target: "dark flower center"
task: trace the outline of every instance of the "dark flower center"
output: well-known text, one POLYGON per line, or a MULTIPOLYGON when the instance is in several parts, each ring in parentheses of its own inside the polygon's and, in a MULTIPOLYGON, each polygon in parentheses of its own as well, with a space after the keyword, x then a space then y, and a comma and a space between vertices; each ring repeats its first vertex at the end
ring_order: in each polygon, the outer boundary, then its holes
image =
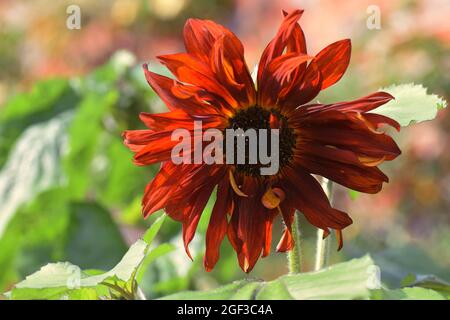
MULTIPOLYGON (((267 129, 267 154, 272 156, 271 143, 271 135, 275 133, 270 129, 278 129, 279 139, 278 138, 279 158, 279 167, 280 169, 291 161, 294 153, 294 149, 296 142, 296 138, 293 129, 289 128, 287 118, 281 114, 278 110, 272 109, 265 109, 259 106, 254 106, 237 111, 233 117, 229 119, 229 125, 226 129, 242 129, 244 132, 249 129, 255 129, 259 148, 260 137, 261 131, 258 129, 267 129)), ((245 136, 245 164, 237 164, 237 140, 234 141, 235 158, 233 163, 235 163, 236 171, 253 176, 260 176, 260 167, 269 167, 271 164, 262 164, 258 159, 257 164, 249 163, 250 152, 249 143, 249 137, 245 136)), ((225 134, 225 147, 227 138, 225 134)), ((262 135, 261 139, 265 138, 262 135)))

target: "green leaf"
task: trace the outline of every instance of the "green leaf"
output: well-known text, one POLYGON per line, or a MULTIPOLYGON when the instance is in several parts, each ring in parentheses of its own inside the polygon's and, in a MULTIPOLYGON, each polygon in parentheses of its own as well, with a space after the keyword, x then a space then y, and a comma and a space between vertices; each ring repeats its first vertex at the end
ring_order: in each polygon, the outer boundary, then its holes
POLYGON ((107 272, 91 276, 84 272, 77 266, 67 262, 53 263, 47 265, 29 276, 24 280, 16 285, 9 295, 11 299, 31 299, 35 298, 70 299, 86 299, 99 298, 101 293, 105 293, 105 285, 108 281, 113 282, 122 281, 126 283, 130 280, 144 258, 147 247, 147 243, 143 240, 139 240, 133 244, 118 264, 114 268, 107 272))
POLYGON ((402 286, 407 287, 419 287, 429 289, 436 291, 440 293, 450 299, 450 284, 447 282, 433 275, 418 275, 410 274, 402 280, 402 286))
POLYGON ((210 291, 198 292, 200 291, 186 291, 166 296, 160 299, 165 300, 227 300, 248 299, 252 298, 256 290, 259 286, 263 284, 262 282, 257 282, 246 280, 241 280, 210 291))
POLYGON ((64 259, 69 261, 84 268, 107 269, 111 268, 124 255, 127 250, 127 246, 124 241, 119 229, 108 210, 95 203, 72 203, 69 205, 70 215, 70 219, 65 242, 65 254, 64 259))
POLYGON ((175 250, 176 248, 175 246, 169 243, 163 243, 148 253, 142 263, 137 273, 136 280, 139 284, 141 283, 145 274, 152 262, 153 262, 158 258, 163 256, 175 250))
POLYGON ((443 296, 437 292, 433 290, 417 287, 410 288, 406 288, 393 290, 386 290, 382 289, 378 290, 373 293, 372 299, 377 300, 446 300, 443 296))
POLYGON ((148 243, 148 245, 151 245, 156 235, 159 231, 161 227, 165 220, 166 216, 167 215, 163 214, 155 221, 145 233, 142 239, 148 243))
POLYGON ((373 111, 375 113, 387 116, 395 120, 404 126, 428 120, 431 120, 435 118, 439 109, 447 107, 447 102, 440 97, 434 94, 428 94, 426 89, 422 85, 408 84, 403 84, 401 85, 396 85, 381 89, 381 90, 389 93, 395 97, 395 99, 380 107, 373 111))
POLYGON ((81 103, 71 124, 69 131, 69 152, 64 161, 64 167, 68 177, 74 198, 82 198, 88 187, 93 175, 92 172, 93 158, 97 150, 99 138, 104 132, 102 121, 107 111, 111 109, 118 99, 118 92, 113 90, 104 94, 92 93, 87 94, 81 103))
MULTIPOLYGON (((132 245, 117 265, 108 272, 90 269, 82 271, 80 267, 68 262, 50 263, 17 284, 7 295, 10 299, 85 299, 114 298, 123 297, 129 299, 133 299, 138 291, 136 285, 136 277, 138 270, 145 270, 148 265, 157 258, 173 250, 173 245, 163 244, 148 253, 150 245, 166 217, 162 216, 154 223, 146 234, 146 238, 149 242, 140 239, 132 245)), ((98 210, 87 215, 98 215, 103 216, 108 213, 100 210, 95 206, 84 204, 76 204, 75 209, 83 209, 86 205, 91 210, 98 210)), ((94 229, 93 233, 98 237, 98 232, 94 229)), ((95 240, 90 245, 96 245, 95 240)), ((111 248, 102 248, 107 251, 111 248)), ((87 213, 84 209, 82 215, 87 213)), ((81 236, 89 237, 85 234, 81 236)))
POLYGON ((214 300, 237 299, 294 299, 298 300, 309 299, 368 299, 370 296, 370 291, 368 287, 368 281, 370 277, 370 271, 374 266, 372 259, 368 255, 361 258, 338 264, 317 272, 312 272, 293 275, 286 275, 270 282, 252 281, 245 280, 233 283, 216 289, 211 291, 202 292, 188 291, 178 293, 164 297, 163 299, 207 299, 214 300))
POLYGON ((67 138, 66 131, 66 127, 72 118, 72 114, 70 111, 52 119, 47 122, 31 126, 23 133, 16 143, 9 157, 7 162, 0 173, 0 240, 6 227, 18 208, 23 204, 33 199, 38 193, 64 183, 64 177, 60 163, 65 151, 67 138))
POLYGON ((369 272, 374 265, 372 259, 368 256, 338 264, 317 272, 312 272, 294 275, 288 275, 267 283, 257 294, 256 299, 293 299, 297 300, 314 299, 362 299, 369 298, 370 294, 368 287, 369 272))
POLYGON ((9 121, 16 118, 20 118, 32 114, 36 114, 45 111, 51 107, 56 105, 58 100, 68 88, 69 84, 67 80, 59 79, 48 79, 36 83, 29 93, 22 93, 15 96, 2 108, 2 112, 0 114, 0 122, 9 121))

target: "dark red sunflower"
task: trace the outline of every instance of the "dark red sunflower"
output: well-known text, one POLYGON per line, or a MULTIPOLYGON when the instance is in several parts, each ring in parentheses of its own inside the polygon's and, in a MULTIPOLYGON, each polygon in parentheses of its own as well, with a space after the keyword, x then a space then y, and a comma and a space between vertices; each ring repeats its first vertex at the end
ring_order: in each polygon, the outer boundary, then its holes
POLYGON ((239 39, 228 29, 211 21, 192 19, 188 20, 184 29, 186 53, 164 55, 157 58, 175 75, 176 80, 150 72, 145 64, 144 70, 147 81, 169 108, 170 112, 158 114, 141 113, 140 117, 149 130, 125 131, 125 144, 135 153, 134 160, 137 165, 148 165, 162 161, 161 169, 146 188, 142 204, 145 217, 162 208, 172 218, 182 223, 183 236, 186 252, 190 256, 188 246, 193 238, 201 215, 213 191, 217 187, 217 195, 206 235, 205 269, 211 270, 218 261, 220 245, 226 234, 236 252, 241 268, 246 272, 251 271, 260 256, 266 256, 270 253, 273 219, 281 214, 286 227, 277 248, 281 253, 294 247, 291 229, 295 210, 304 214, 308 221, 328 234, 332 228, 338 233, 353 222, 345 212, 332 208, 324 191, 312 174, 320 175, 351 189, 367 193, 378 193, 388 178, 377 166, 384 161, 393 160, 401 153, 393 138, 377 129, 385 123, 399 130, 399 124, 390 118, 370 112, 394 98, 386 92, 377 92, 357 100, 332 104, 309 104, 320 92, 338 81, 347 69, 350 60, 351 44, 349 39, 333 43, 314 56, 308 56, 303 32, 298 22, 303 10, 284 13, 284 19, 276 35, 264 51, 260 60, 255 85, 244 59, 244 48, 239 39), (194 120, 202 120, 204 129, 215 128, 222 130, 229 128, 280 128, 280 169, 275 176, 259 176, 257 165, 197 164, 175 165, 171 160, 171 150, 179 142, 170 140, 173 129, 184 128, 193 132, 194 120))

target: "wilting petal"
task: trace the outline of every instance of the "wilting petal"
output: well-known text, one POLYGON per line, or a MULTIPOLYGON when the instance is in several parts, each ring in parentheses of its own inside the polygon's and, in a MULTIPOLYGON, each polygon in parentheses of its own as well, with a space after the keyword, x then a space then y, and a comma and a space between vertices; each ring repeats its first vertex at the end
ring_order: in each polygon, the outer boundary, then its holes
POLYGON ((365 113, 371 111, 388 102, 395 98, 388 93, 384 92, 377 92, 356 100, 345 102, 341 102, 332 104, 322 105, 324 104, 308 105, 303 107, 298 110, 299 114, 310 114, 320 112, 324 112, 332 110, 343 112, 353 111, 358 112, 365 113))
POLYGON ((294 240, 292 236, 292 224, 294 219, 295 209, 288 201, 291 201, 288 199, 281 204, 280 208, 284 222, 286 227, 279 242, 277 246, 277 252, 284 252, 288 251, 292 249, 294 245, 294 240))
POLYGON ((204 266, 207 271, 211 271, 219 259, 220 245, 227 232, 228 224, 227 214, 231 215, 233 207, 232 192, 226 175, 219 183, 217 191, 218 196, 212 211, 206 234, 206 250, 204 258, 204 266))
MULTIPOLYGON (((189 19, 186 23, 184 29, 184 39, 187 52, 208 63, 209 61, 211 50, 216 40, 225 35, 235 38, 237 38, 232 32, 223 26, 209 20, 189 19)), ((237 42, 237 47, 236 49, 243 53, 243 47, 241 43, 237 42)))
POLYGON ((334 110, 313 114, 295 119, 293 126, 302 131, 301 135, 303 139, 299 139, 299 149, 307 148, 308 141, 318 144, 330 146, 340 149, 351 151, 360 156, 366 156, 370 158, 377 159, 385 158, 385 160, 394 160, 401 152, 394 140, 387 134, 374 130, 373 125, 358 112, 348 112, 344 113, 334 110))
POLYGON ((383 182, 388 182, 388 177, 384 174, 377 167, 371 166, 365 166, 360 163, 356 165, 341 162, 342 159, 336 158, 332 159, 327 157, 323 154, 319 154, 309 155, 305 154, 298 162, 300 165, 311 173, 320 175, 340 184, 351 189, 371 194, 379 192, 381 190, 383 182))
POLYGON ((243 253, 245 257, 243 272, 250 272, 253 268, 262 253, 266 238, 265 240, 266 221, 270 222, 273 218, 268 209, 263 206, 260 199, 261 199, 264 192, 264 186, 256 179, 248 176, 243 179, 242 191, 250 196, 247 198, 241 197, 237 203, 239 214, 239 220, 237 232, 237 236, 242 240, 243 246, 243 253))
POLYGON ((309 222, 319 228, 326 230, 330 228, 337 230, 343 229, 352 223, 351 218, 345 213, 336 209, 332 208, 326 195, 317 180, 310 175, 299 168, 294 169, 290 168, 286 168, 286 176, 288 180, 284 182, 286 185, 286 190, 291 198, 296 208, 303 213, 309 222))
POLYGON ((235 99, 240 102, 239 107, 243 107, 256 104, 256 92, 254 86, 253 81, 246 65, 243 53, 239 48, 241 47, 240 41, 235 37, 227 36, 225 35, 216 41, 213 47, 211 59, 211 67, 220 83, 225 86, 235 99))
POLYGON ((350 61, 351 49, 351 43, 349 39, 345 39, 334 43, 328 46, 318 53, 315 60, 319 68, 323 78, 322 81, 322 90, 334 84, 341 79, 346 70, 348 66, 350 61))

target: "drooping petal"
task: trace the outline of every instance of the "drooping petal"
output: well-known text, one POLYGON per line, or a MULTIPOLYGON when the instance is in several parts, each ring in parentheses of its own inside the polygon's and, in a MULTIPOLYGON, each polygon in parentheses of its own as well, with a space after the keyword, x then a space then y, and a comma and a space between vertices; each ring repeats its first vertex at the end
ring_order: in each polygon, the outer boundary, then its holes
POLYGON ((348 38, 331 44, 319 52, 316 56, 315 60, 319 68, 323 78, 322 81, 322 85, 321 89, 323 90, 339 81, 345 72, 348 66, 350 61, 351 49, 351 42, 348 38))
POLYGON ((345 213, 339 210, 332 208, 327 197, 322 188, 317 180, 300 168, 293 169, 288 167, 286 169, 286 179, 285 184, 288 195, 294 204, 297 210, 303 213, 309 222, 317 227, 327 231, 330 228, 340 231, 352 223, 351 218, 345 213))
POLYGON ((190 165, 193 166, 191 171, 184 174, 177 180, 177 188, 175 192, 171 194, 171 198, 166 205, 165 209, 168 215, 182 222, 183 226, 183 237, 185 249, 188 256, 192 259, 189 249, 189 244, 192 240, 195 234, 196 229, 202 213, 215 187, 223 178, 226 171, 223 166, 213 165, 190 165))
POLYGON ((332 146, 339 149, 352 151, 359 156, 364 156, 376 159, 385 158, 385 160, 394 160, 401 152, 394 140, 389 135, 375 130, 371 123, 368 124, 363 115, 357 112, 348 112, 344 113, 333 110, 329 111, 303 118, 303 122, 297 122, 299 126, 299 130, 302 130, 299 149, 304 148, 303 145, 307 148, 308 141, 312 141, 323 145, 332 146))
POLYGON ((294 245, 294 240, 292 236, 292 225, 294 217, 295 211, 295 207, 291 204, 289 199, 287 199, 281 204, 280 208, 282 215, 284 223, 286 227, 279 242, 277 246, 277 252, 286 252, 292 249, 294 245))
POLYGON ((384 92, 377 92, 361 98, 351 101, 329 104, 325 105, 321 104, 309 105, 303 107, 298 110, 298 114, 302 116, 308 114, 324 112, 328 111, 333 110, 344 112, 352 111, 356 112, 365 113, 371 111, 388 102, 395 98, 388 93, 384 92))
POLYGON ((206 250, 204 258, 204 266, 207 271, 211 271, 219 259, 220 249, 220 245, 227 232, 228 226, 228 222, 227 215, 232 213, 233 207, 233 202, 231 193, 232 191, 230 187, 228 178, 225 175, 224 179, 219 182, 217 192, 218 195, 212 211, 206 234, 206 250))

